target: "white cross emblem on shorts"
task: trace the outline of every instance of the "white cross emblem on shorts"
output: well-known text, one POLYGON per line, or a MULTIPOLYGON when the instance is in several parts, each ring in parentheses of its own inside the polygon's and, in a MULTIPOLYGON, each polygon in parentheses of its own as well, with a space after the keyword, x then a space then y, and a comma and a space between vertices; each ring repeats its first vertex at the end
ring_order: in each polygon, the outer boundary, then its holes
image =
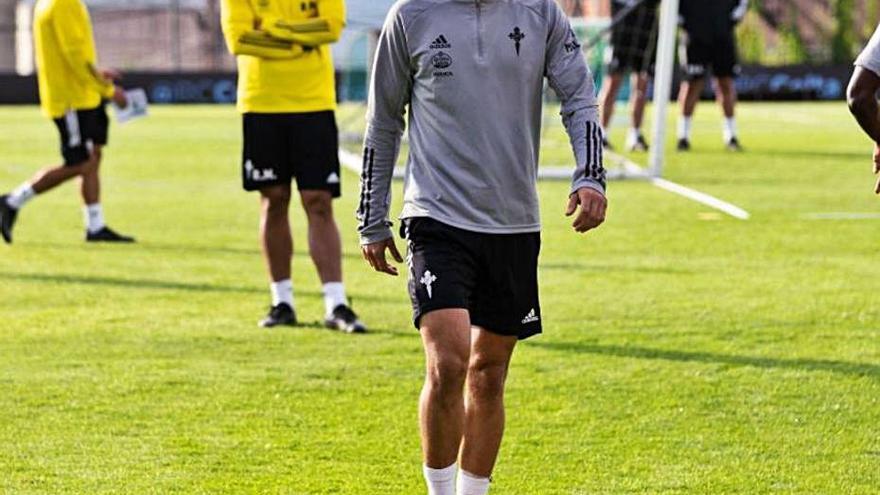
POLYGON ((430 270, 426 270, 420 280, 420 283, 426 286, 427 292, 430 300, 432 298, 432 284, 437 281, 437 277, 432 274, 430 270))

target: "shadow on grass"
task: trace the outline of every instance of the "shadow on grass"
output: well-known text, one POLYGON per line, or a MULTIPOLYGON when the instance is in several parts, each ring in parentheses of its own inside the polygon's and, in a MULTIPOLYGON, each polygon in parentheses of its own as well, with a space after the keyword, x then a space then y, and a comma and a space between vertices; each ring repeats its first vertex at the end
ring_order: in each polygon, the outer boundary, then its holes
POLYGON ((693 270, 672 267, 656 266, 637 266, 615 265, 609 265, 569 262, 551 262, 547 263, 540 263, 538 268, 543 270, 578 271, 595 272, 599 273, 620 272, 650 273, 661 274, 678 274, 683 275, 694 274, 693 270))
POLYGON ((585 343, 561 342, 535 342, 530 344, 538 348, 582 354, 593 354, 626 358, 661 360, 683 362, 696 362, 714 364, 725 364, 735 366, 746 366, 769 369, 787 369, 807 371, 823 371, 858 376, 865 376, 875 379, 880 379, 880 365, 831 360, 798 358, 792 359, 731 355, 703 352, 667 350, 633 346, 604 345, 585 343))
MULTIPOLYGON (((127 245, 118 245, 124 249, 136 249, 143 252, 173 252, 183 254, 220 254, 262 256, 262 252, 257 248, 231 247, 190 244, 153 243, 149 241, 137 243, 134 247, 127 245)), ((63 243, 45 242, 37 242, 29 243, 25 240, 22 245, 39 249, 61 249, 68 251, 75 247, 85 250, 93 250, 96 246, 80 242, 63 243)), ((362 254, 351 252, 343 252, 342 258, 362 260, 362 254)), ((296 252, 296 255, 308 258, 311 254, 307 251, 296 252)))
MULTIPOLYGON (((223 293, 242 293, 265 294, 267 289, 258 287, 188 282, 166 281, 150 279, 138 279, 98 276, 67 274, 9 273, 0 271, 0 280, 7 280, 40 283, 69 284, 80 284, 142 290, 174 290, 194 292, 223 293)), ((399 300, 379 296, 357 293, 352 296, 353 299, 379 303, 397 303, 399 300)), ((302 290, 298 288, 296 293, 303 296, 320 298, 324 295, 319 291, 302 290)))

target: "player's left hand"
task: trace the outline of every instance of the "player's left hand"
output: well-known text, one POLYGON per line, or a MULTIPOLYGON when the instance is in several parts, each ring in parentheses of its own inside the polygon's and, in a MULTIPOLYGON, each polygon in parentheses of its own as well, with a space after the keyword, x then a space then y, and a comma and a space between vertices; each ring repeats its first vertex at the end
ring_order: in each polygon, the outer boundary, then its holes
POLYGON ((394 276, 398 276, 398 271, 396 267, 388 263, 386 256, 386 250, 388 250, 395 261, 402 263, 403 259, 396 246, 393 237, 371 244, 362 245, 362 254, 364 258, 374 270, 394 276))
POLYGON ((566 216, 572 216, 577 210, 577 206, 581 205, 580 212, 574 221, 572 225, 575 230, 580 233, 584 233, 597 227, 604 222, 607 208, 607 199, 602 193, 590 188, 581 188, 571 195, 566 212, 566 216))
MULTIPOLYGON (((875 143, 875 146, 873 158, 873 171, 875 175, 880 173, 880 143, 875 143)), ((880 180, 879 178, 875 186, 875 193, 880 195, 880 180)))

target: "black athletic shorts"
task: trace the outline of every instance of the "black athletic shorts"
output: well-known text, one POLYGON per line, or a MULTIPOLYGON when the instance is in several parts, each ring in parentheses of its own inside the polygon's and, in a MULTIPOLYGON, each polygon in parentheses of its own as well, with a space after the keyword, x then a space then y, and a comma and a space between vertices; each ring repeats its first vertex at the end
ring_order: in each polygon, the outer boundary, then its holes
POLYGON ((738 59, 735 37, 733 31, 721 34, 712 39, 698 39, 688 36, 687 32, 682 31, 679 56, 686 81, 690 81, 702 79, 707 76, 709 71, 716 77, 733 77, 738 76, 741 70, 738 59))
POLYGON ((109 120, 103 103, 93 109, 70 110, 63 116, 53 120, 60 134, 61 146, 61 153, 63 157, 65 166, 79 165, 88 160, 91 155, 95 145, 106 145, 108 141, 109 120))
MULTIPOLYGON (((621 74, 629 71, 653 73, 656 54, 656 45, 658 28, 657 17, 657 4, 651 0, 647 0, 628 14, 619 22, 612 27, 610 43, 606 52, 607 71, 611 74, 621 74)), ((628 7, 612 1, 612 17, 616 17, 623 10, 628 7)))
POLYGON ((497 334, 524 339, 542 332, 540 303, 538 293, 537 267, 541 241, 539 233, 513 234, 484 234, 459 229, 431 219, 422 217, 406 219, 401 226, 401 235, 408 241, 409 291, 413 306, 414 324, 418 330, 423 315, 438 309, 460 308, 468 310, 472 324, 497 334))
POLYGON ((284 184, 288 186, 295 177, 299 190, 316 190, 329 191, 333 197, 340 197, 340 168, 338 156, 338 132, 333 111, 308 113, 244 113, 243 118, 244 144, 242 162, 243 188, 248 191, 259 190, 268 186, 284 184))

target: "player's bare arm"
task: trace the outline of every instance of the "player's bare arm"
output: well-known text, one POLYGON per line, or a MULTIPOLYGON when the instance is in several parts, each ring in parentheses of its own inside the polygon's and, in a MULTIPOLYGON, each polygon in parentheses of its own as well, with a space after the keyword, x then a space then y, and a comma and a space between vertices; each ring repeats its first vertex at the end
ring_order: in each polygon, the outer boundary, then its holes
MULTIPOLYGON (((851 79, 847 92, 847 101, 850 110, 862 129, 875 143, 873 158, 873 172, 876 174, 880 173, 880 112, 876 96, 877 92, 880 88, 880 77, 872 71, 858 65, 851 79)), ((875 186, 875 193, 880 194, 880 179, 875 186)))

